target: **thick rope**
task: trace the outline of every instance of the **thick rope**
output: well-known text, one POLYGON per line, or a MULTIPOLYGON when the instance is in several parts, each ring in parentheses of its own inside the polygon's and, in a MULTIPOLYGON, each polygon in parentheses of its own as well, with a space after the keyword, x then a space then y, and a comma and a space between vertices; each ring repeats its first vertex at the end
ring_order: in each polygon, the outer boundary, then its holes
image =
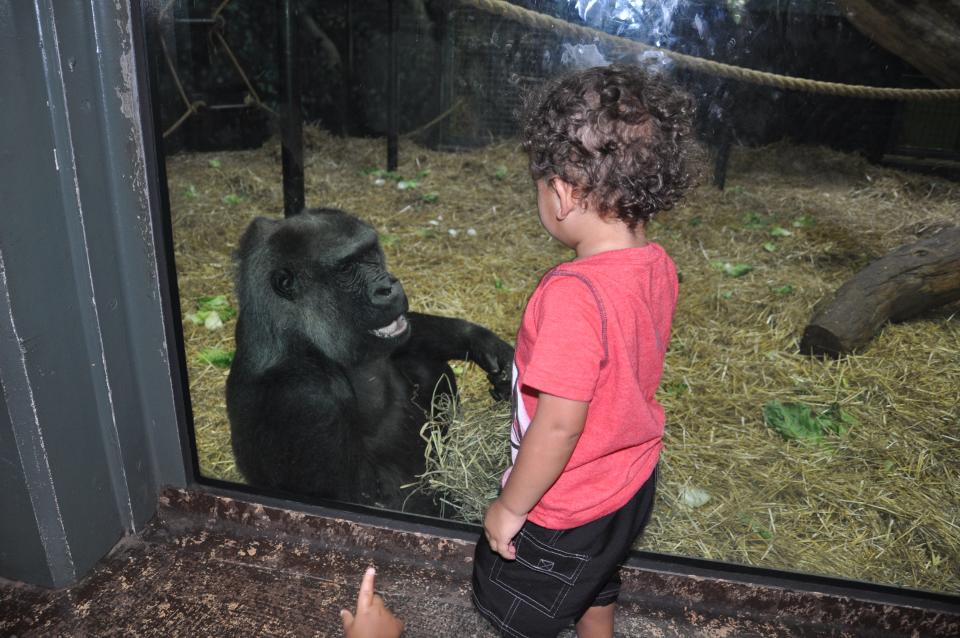
MULTIPOLYGON (((248 105, 252 104, 275 116, 276 112, 263 102, 233 52, 221 33, 223 19, 220 14, 233 0, 222 0, 211 15, 214 25, 210 30, 208 36, 212 39, 216 39, 249 91, 243 102, 248 105)), ((168 137, 201 108, 206 108, 207 104, 203 101, 190 101, 187 95, 161 33, 160 40, 161 48, 173 80, 181 98, 186 107, 186 111, 170 126, 163 133, 164 138, 168 137)), ((176 0, 169 0, 159 13, 161 19, 170 10, 176 0)))
POLYGON ((567 22, 561 19, 539 13, 499 0, 455 0, 459 3, 489 13, 494 13, 536 29, 549 30, 590 41, 601 40, 621 50, 652 52, 668 57, 681 67, 700 72, 760 85, 811 93, 857 98, 912 101, 925 100, 960 100, 960 89, 916 89, 877 87, 862 85, 853 85, 791 77, 730 65, 672 51, 610 34, 588 27, 567 22))

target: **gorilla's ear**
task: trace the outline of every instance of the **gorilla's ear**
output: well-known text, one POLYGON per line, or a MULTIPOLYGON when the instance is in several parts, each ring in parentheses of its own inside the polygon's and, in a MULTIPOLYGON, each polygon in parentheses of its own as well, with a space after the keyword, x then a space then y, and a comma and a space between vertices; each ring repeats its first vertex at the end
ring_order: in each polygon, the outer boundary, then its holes
POLYGON ((299 296, 299 283, 295 273, 287 268, 280 268, 272 271, 270 276, 271 286, 278 295, 287 299, 292 300, 299 296))

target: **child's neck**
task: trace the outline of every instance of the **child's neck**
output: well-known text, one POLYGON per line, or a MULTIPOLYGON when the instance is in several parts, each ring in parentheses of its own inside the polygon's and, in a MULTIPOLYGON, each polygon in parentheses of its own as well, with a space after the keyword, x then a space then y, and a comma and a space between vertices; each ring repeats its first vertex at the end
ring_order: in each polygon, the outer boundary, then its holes
POLYGON ((585 216, 580 220, 583 225, 579 238, 571 247, 576 253, 577 259, 581 259, 605 252, 624 249, 642 247, 648 244, 643 225, 638 225, 633 231, 623 222, 618 219, 612 220, 593 215, 585 216))

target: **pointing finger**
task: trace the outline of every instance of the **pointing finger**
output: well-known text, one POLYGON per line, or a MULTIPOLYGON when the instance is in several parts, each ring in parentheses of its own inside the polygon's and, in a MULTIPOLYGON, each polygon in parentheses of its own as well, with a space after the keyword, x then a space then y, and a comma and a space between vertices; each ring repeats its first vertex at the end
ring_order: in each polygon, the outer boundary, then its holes
POLYGON ((360 587, 357 602, 357 610, 358 614, 368 609, 372 605, 374 593, 375 568, 371 566, 366 569, 360 587))

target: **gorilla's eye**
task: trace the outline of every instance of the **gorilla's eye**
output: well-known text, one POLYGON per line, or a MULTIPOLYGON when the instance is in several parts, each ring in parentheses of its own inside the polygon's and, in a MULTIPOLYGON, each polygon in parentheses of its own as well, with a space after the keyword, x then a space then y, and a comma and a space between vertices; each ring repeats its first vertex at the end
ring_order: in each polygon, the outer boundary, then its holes
POLYGON ((350 260, 346 260, 339 262, 335 265, 335 269, 337 273, 343 275, 350 274, 353 269, 354 263, 350 260))
POLYGON ((296 275, 288 269, 283 268, 275 270, 271 273, 271 285, 275 292, 281 296, 292 300, 296 296, 297 290, 297 286, 296 275))

